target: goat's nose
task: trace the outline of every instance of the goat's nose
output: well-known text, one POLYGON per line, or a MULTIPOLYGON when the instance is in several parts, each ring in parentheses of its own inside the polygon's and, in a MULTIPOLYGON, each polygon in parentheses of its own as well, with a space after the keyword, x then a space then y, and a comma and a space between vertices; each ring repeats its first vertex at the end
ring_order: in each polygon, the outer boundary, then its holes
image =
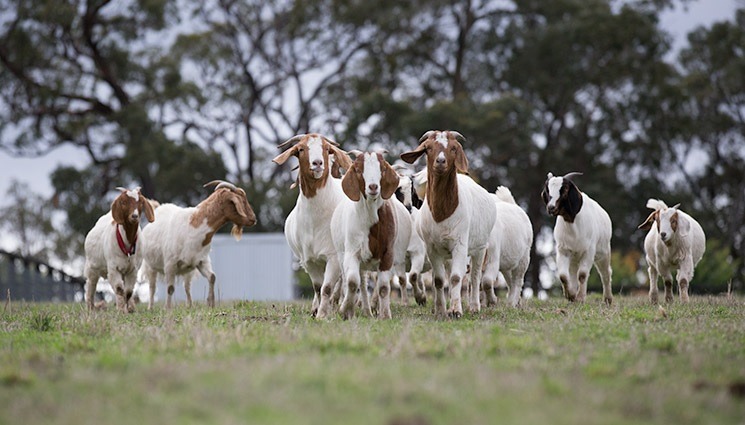
POLYGON ((661 232, 660 235, 663 240, 667 238, 667 233, 665 232, 661 232))
POLYGON ((368 187, 371 192, 377 192, 379 185, 377 184, 369 184, 368 187))
POLYGON ((441 165, 441 164, 445 164, 445 160, 446 161, 444 157, 438 156, 435 161, 436 161, 436 164, 441 165))
POLYGON ((323 161, 319 159, 317 160, 312 161, 312 166, 315 167, 321 167, 323 165, 323 161))

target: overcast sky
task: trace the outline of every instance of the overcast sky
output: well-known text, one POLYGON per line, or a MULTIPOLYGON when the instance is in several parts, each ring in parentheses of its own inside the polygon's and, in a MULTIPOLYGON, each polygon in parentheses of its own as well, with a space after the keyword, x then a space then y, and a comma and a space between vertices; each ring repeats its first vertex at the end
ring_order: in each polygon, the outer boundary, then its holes
MULTIPOLYGON (((88 161, 85 151, 69 146, 56 149, 48 155, 37 158, 14 158, 0 150, 0 193, 4 195, 13 179, 29 184, 32 190, 44 196, 51 196, 52 192, 49 180, 49 175, 58 165, 73 165, 79 167, 84 166, 88 161)), ((661 17, 661 26, 669 32, 674 38, 673 48, 676 52, 687 45, 686 34, 695 28, 702 25, 708 26, 713 22, 733 19, 735 8, 745 6, 745 0, 699 0, 690 2, 687 8, 677 6, 675 10, 664 13, 661 17)), ((0 247, 5 248, 2 243, 0 241, 0 247)))

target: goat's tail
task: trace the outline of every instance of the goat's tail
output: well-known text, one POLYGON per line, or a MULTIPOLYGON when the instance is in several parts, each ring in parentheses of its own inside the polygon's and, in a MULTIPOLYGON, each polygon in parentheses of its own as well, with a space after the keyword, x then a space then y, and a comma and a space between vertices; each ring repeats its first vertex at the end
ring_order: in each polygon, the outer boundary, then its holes
POLYGON ((650 198, 647 202, 646 207, 650 209, 655 210, 667 209, 668 207, 664 201, 657 199, 650 198))
POLYGON ((508 187, 502 186, 500 186, 496 189, 495 194, 501 201, 509 203, 516 204, 516 202, 511 192, 508 187))

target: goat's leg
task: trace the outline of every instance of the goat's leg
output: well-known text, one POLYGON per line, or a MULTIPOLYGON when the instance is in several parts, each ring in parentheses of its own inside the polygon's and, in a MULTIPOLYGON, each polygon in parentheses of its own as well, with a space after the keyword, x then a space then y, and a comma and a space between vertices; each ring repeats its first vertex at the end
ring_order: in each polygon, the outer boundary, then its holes
POLYGON ((124 300, 123 311, 130 313, 133 313, 135 309, 134 301, 133 297, 134 289, 136 282, 136 272, 132 272, 123 277, 124 289, 124 300))
POLYGON ((570 270, 570 258, 569 254, 557 252, 557 265, 559 277, 562 285, 563 293, 566 299, 570 301, 574 301, 577 294, 573 287, 573 282, 574 276, 571 275, 570 270))
POLYGON ((650 287, 649 290, 649 297, 650 303, 654 305, 659 303, 658 287, 657 285, 658 273, 654 266, 650 264, 648 268, 649 282, 650 287))
POLYGON ((485 294, 485 302, 487 307, 496 306, 497 300, 494 289, 499 275, 499 265, 498 261, 493 261, 490 255, 489 258, 485 258, 486 264, 485 270, 482 275, 482 288, 485 294))
POLYGON ((146 265, 145 264, 144 271, 144 275, 148 282, 150 291, 148 303, 148 309, 151 310, 154 305, 154 296, 156 291, 157 273, 155 270, 146 265))
POLYGON ((370 279, 374 282, 373 287, 371 298, 371 310, 373 315, 377 315, 378 310, 379 306, 379 298, 377 278, 377 272, 366 272, 366 276, 365 280, 366 284, 370 279))
POLYGON ((604 301, 606 305, 612 305, 613 298, 612 291, 612 276, 611 259, 610 255, 606 255, 595 263, 595 266, 600 276, 603 288, 603 295, 604 301))
POLYGON ((343 281, 346 287, 345 294, 340 307, 340 312, 345 321, 354 317, 354 311, 356 294, 360 284, 360 264, 358 259, 354 255, 350 254, 345 256, 344 263, 344 270, 343 281))
POLYGON ((376 287, 379 294, 378 319, 391 319, 390 296, 392 273, 390 269, 385 271, 379 271, 377 275, 377 282, 376 287))
POLYGON ((343 279, 339 279, 334 283, 331 299, 332 306, 339 306, 340 301, 342 298, 345 285, 343 283, 343 279))
POLYGON ((125 312, 127 311, 126 306, 125 292, 124 285, 124 280, 122 274, 117 271, 113 269, 108 269, 108 275, 109 281, 111 286, 114 291, 116 298, 116 307, 118 311, 125 312))
POLYGON ((85 300, 89 311, 92 311, 94 309, 95 301, 95 296, 97 283, 100 277, 98 273, 88 270, 86 273, 85 300))
POLYGON ((397 281, 399 286, 401 305, 408 305, 408 301, 407 280, 405 271, 401 270, 397 270, 397 275, 394 277, 397 281))
POLYGON ((175 277, 174 273, 167 271, 165 273, 165 277, 167 288, 166 309, 172 309, 172 300, 173 294, 175 290, 175 277))
POLYGON ((183 276, 183 280, 185 293, 187 301, 187 305, 190 309, 192 307, 191 286, 192 279, 194 274, 190 272, 183 276))
POLYGON ((446 275, 443 261, 440 259, 435 260, 430 256, 432 264, 433 287, 434 297, 433 314, 439 319, 444 319, 446 315, 445 295, 444 290, 446 275))
POLYGON ((580 261, 576 263, 576 270, 574 267, 574 261, 570 270, 570 274, 577 276, 577 294, 576 301, 581 302, 585 302, 587 291, 587 281, 593 265, 593 260, 594 254, 590 253, 591 254, 585 254, 580 261))
POLYGON ((676 275, 678 286, 680 301, 683 303, 688 303, 689 301, 688 290, 689 284, 693 277, 693 265, 692 260, 689 255, 683 261, 676 275))
POLYGON ((463 311, 461 296, 461 291, 463 280, 466 274, 468 256, 465 247, 458 246, 453 251, 452 263, 450 275, 450 308, 448 313, 451 318, 458 318, 462 317, 463 311))
POLYGON ((480 310, 480 297, 481 291, 480 287, 481 285, 483 264, 485 260, 485 255, 486 251, 485 249, 478 252, 473 256, 471 257, 470 280, 470 290, 469 311, 472 313, 478 313, 480 310))
MULTIPOLYGON (((213 308, 215 307, 215 293, 214 293, 216 277, 211 266, 211 262, 207 259, 198 264, 197 268, 200 273, 207 279, 209 284, 207 301, 208 307, 213 308)), ((192 297, 190 296, 190 288, 187 294, 188 298, 192 297)))
POLYGON ((331 257, 327 262, 322 286, 321 289, 321 296, 318 311, 316 317, 320 319, 330 318, 333 308, 331 301, 333 286, 340 277, 341 273, 339 262, 337 258, 331 257))
POLYGON ((318 263, 308 263, 305 265, 305 269, 309 276, 310 277, 314 293, 312 304, 312 309, 311 314, 314 318, 317 314, 320 301, 320 296, 323 279, 324 272, 323 265, 319 265, 318 263))
POLYGON ((666 303, 672 303, 674 299, 673 288, 673 279, 672 272, 666 269, 664 270, 659 270, 660 274, 663 278, 665 289, 665 299, 666 303))
POLYGON ((368 318, 372 318, 373 316, 371 309, 369 296, 368 289, 368 280, 367 271, 361 275, 361 281, 359 290, 360 294, 360 300, 361 314, 368 318))

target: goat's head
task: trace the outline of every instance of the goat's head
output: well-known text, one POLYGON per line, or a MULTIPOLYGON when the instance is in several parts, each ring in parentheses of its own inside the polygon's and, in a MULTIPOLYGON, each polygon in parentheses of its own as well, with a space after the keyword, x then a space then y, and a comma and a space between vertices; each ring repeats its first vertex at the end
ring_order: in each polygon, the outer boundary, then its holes
POLYGON ((215 180, 205 184, 204 187, 216 186, 214 191, 208 199, 214 199, 213 204, 217 208, 219 208, 222 215, 225 219, 233 224, 231 234, 236 240, 240 240, 243 232, 243 227, 250 227, 256 224, 257 220, 254 212, 247 199, 245 191, 228 182, 219 180, 215 180))
POLYGON ((153 222, 155 219, 153 207, 148 199, 140 193, 140 187, 131 190, 120 187, 116 187, 121 193, 112 203, 111 207, 112 217, 117 224, 124 225, 128 224, 133 225, 138 225, 141 215, 144 213, 149 222, 153 222))
POLYGON ((389 199, 393 194, 398 186, 399 180, 398 175, 388 162, 384 159, 381 153, 368 152, 364 153, 359 153, 342 179, 342 188, 347 197, 353 201, 358 201, 363 197, 366 199, 376 199, 380 197, 384 199, 389 199))
POLYGON ((413 208, 420 209, 423 203, 417 192, 414 188, 414 176, 410 174, 401 173, 400 169, 395 166, 393 168, 399 172, 399 181, 397 189, 395 191, 396 198, 406 207, 409 212, 411 212, 413 208))
POLYGON ((317 188, 324 185, 331 171, 330 155, 334 156, 335 163, 347 170, 351 165, 351 160, 345 152, 338 148, 338 144, 323 136, 315 133, 296 135, 279 145, 280 150, 292 146, 272 160, 280 165, 285 163, 291 156, 297 156, 300 170, 298 178, 300 182, 301 189, 306 196, 314 196, 317 188))
POLYGON ((681 218, 678 210, 680 203, 668 208, 664 202, 658 200, 650 199, 647 203, 647 207, 654 210, 638 228, 644 230, 650 230, 655 223, 661 240, 665 245, 670 245, 673 239, 676 234, 683 236, 687 235, 690 228, 690 223, 686 220, 681 218))
POLYGON ((576 172, 569 173, 563 176, 555 176, 549 172, 541 194, 542 199, 546 207, 548 214, 552 216, 561 216, 568 222, 572 223, 581 209, 583 201, 582 194, 571 179, 576 176, 582 175, 582 173, 576 172))
POLYGON ((421 155, 426 153, 427 157, 427 169, 438 175, 442 175, 454 172, 468 173, 468 161, 464 151, 462 145, 466 141, 465 137, 455 131, 440 131, 430 130, 423 135, 419 140, 419 146, 414 150, 401 154, 401 159, 408 163, 414 163, 421 155))

